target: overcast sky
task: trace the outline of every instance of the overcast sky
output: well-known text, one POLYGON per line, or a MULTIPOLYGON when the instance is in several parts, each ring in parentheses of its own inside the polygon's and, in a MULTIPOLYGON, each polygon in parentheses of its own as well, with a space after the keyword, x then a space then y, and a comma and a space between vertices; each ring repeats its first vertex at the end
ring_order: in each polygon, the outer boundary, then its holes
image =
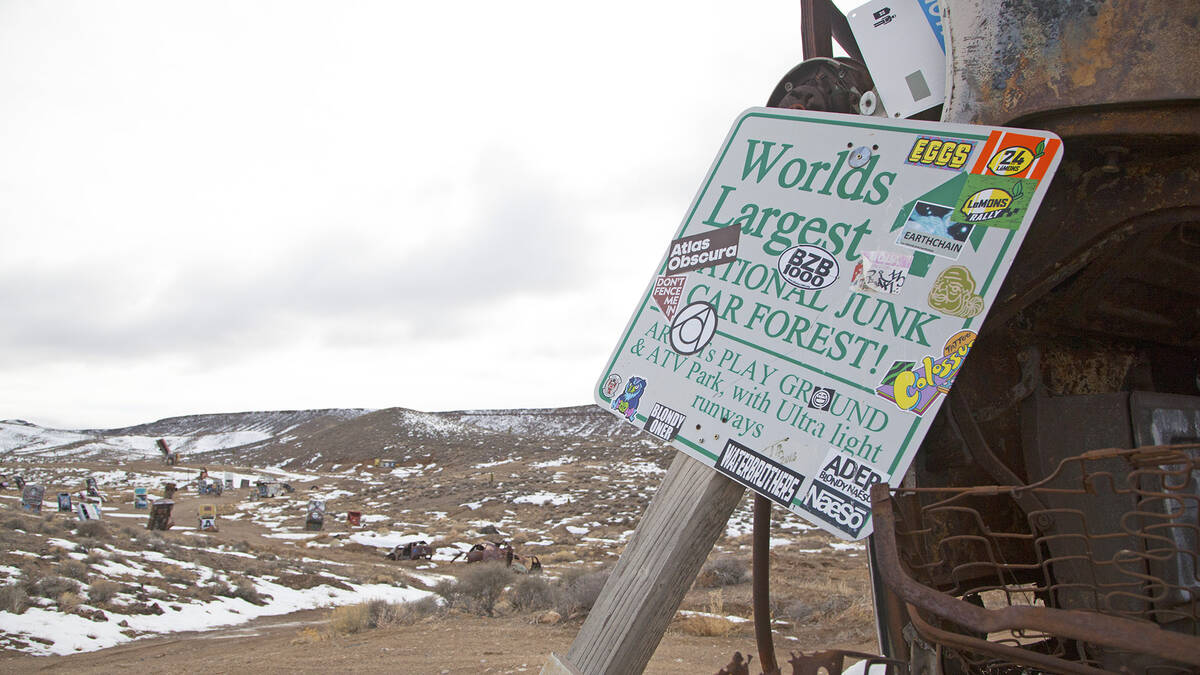
POLYGON ((97 1, 0 2, 0 382, 0 416, 63 428, 116 427, 182 414, 329 407, 502 408, 583 404, 732 121, 746 107, 761 105, 779 79, 801 59, 799 1, 723 2, 257 2, 97 1))

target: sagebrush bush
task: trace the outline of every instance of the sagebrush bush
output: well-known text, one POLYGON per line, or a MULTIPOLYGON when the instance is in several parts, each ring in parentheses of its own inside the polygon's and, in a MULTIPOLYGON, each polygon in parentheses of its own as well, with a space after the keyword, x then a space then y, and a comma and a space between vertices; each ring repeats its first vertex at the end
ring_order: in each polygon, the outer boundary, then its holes
POLYGON ((68 559, 59 564, 62 575, 79 581, 87 582, 89 574, 88 566, 80 560, 68 559))
POLYGON ((436 612, 438 608, 437 601, 432 597, 428 596, 419 600, 408 602, 393 602, 381 599, 374 599, 367 602, 368 612, 368 627, 373 629, 391 625, 410 625, 436 612))
POLYGON ((369 628, 370 613, 367 602, 354 605, 347 605, 339 607, 333 610, 328 621, 328 629, 335 634, 353 634, 361 632, 369 628))
POLYGON ((703 587, 720 587, 740 584, 747 580, 749 574, 745 561, 737 558, 727 556, 716 559, 705 565, 697 580, 697 585, 703 587))
POLYGON ((82 537, 97 539, 107 539, 110 535, 108 528, 102 521, 96 520, 81 521, 77 524, 75 529, 76 533, 82 537))
POLYGON ((88 587, 87 593, 90 601, 94 603, 102 603, 107 602, 123 589, 122 584, 108 580, 98 580, 91 583, 88 587))
POLYGON ((197 574, 190 570, 185 569, 181 567, 167 564, 161 567, 160 570, 165 581, 173 584, 192 585, 197 579, 197 574))
POLYGON ((225 580, 214 576, 210 582, 209 591, 214 595, 221 596, 232 597, 232 588, 225 580))
POLYGON ((11 612, 15 614, 22 614, 30 605, 29 595, 21 585, 15 583, 1 586, 0 587, 0 611, 4 611, 11 612))
POLYGON ((255 605, 265 605, 270 596, 262 595, 257 589, 253 582, 244 577, 239 577, 234 580, 235 584, 232 593, 232 597, 240 598, 255 605))
POLYGON ((600 570, 581 574, 569 580, 565 578, 564 592, 560 600, 558 611, 562 616, 567 617, 581 613, 585 614, 591 610, 608 579, 610 570, 600 570))
POLYGON ((75 611, 81 603, 81 597, 73 592, 65 592, 58 596, 57 601, 59 611, 65 613, 70 613, 75 611))
POLYGON ((517 611, 529 611, 545 609, 555 606, 558 599, 557 595, 561 593, 561 589, 556 589, 539 576, 522 576, 513 586, 509 594, 509 601, 517 611))
POLYGON ((52 600, 56 599, 63 594, 69 592, 76 593, 79 589, 79 582, 62 576, 48 576, 32 581, 28 586, 26 590, 31 595, 44 597, 52 600))
POLYGON ((725 618, 701 615, 691 615, 681 619, 676 623, 675 628, 684 634, 701 637, 719 637, 728 635, 736 630, 737 625, 725 618))
POLYGON ((42 521, 36 524, 36 528, 39 533, 51 535, 59 534, 63 531, 63 527, 56 518, 54 512, 45 517, 42 521))
POLYGON ((453 579, 442 579, 433 587, 433 592, 444 600, 446 607, 451 608, 465 608, 467 604, 457 581, 453 579))
POLYGON ((444 599, 448 607, 465 609, 481 615, 494 616, 494 609, 505 588, 515 575, 501 562, 471 564, 457 581, 444 580, 435 585, 434 592, 444 599))

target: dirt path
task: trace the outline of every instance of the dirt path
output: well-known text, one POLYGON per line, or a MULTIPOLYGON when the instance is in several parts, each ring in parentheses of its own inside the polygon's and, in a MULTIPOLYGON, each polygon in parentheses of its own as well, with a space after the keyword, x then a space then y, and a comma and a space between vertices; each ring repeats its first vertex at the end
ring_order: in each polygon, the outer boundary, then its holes
MULTIPOLYGON (((489 619, 465 614, 434 618, 412 626, 392 627, 308 642, 312 629, 323 625, 329 610, 313 610, 261 620, 240 626, 200 633, 185 633, 127 644, 90 653, 57 657, 17 657, 0 660, 0 673, 67 672, 84 674, 124 672, 153 673, 205 672, 209 673, 258 672, 330 672, 342 670, 364 673, 538 673, 550 651, 565 653, 580 628, 578 622, 555 626, 536 625, 516 618, 489 619)), ((711 673, 729 661, 734 651, 753 652, 753 638, 747 635, 702 638, 669 632, 649 665, 647 673, 711 673)), ((789 644, 785 641, 779 645, 782 659, 789 644)))

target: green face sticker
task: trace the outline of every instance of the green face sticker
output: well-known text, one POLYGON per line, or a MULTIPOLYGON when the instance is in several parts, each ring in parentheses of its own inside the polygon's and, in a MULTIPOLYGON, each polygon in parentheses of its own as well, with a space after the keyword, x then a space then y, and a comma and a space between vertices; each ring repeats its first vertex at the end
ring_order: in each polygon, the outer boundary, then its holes
POLYGON ((962 266, 950 266, 940 273, 933 284, 927 298, 929 306, 947 315, 963 318, 973 318, 984 310, 984 299, 975 293, 976 283, 969 270, 962 266))

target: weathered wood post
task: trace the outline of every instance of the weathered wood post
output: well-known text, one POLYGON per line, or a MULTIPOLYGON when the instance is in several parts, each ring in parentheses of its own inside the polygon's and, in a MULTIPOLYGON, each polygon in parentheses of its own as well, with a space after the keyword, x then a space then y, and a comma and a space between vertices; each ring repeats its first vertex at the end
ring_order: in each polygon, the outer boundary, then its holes
POLYGON ((589 675, 642 673, 707 556, 744 493, 744 487, 680 452, 676 457, 565 658, 552 654, 542 673, 547 674, 580 672, 589 675))

